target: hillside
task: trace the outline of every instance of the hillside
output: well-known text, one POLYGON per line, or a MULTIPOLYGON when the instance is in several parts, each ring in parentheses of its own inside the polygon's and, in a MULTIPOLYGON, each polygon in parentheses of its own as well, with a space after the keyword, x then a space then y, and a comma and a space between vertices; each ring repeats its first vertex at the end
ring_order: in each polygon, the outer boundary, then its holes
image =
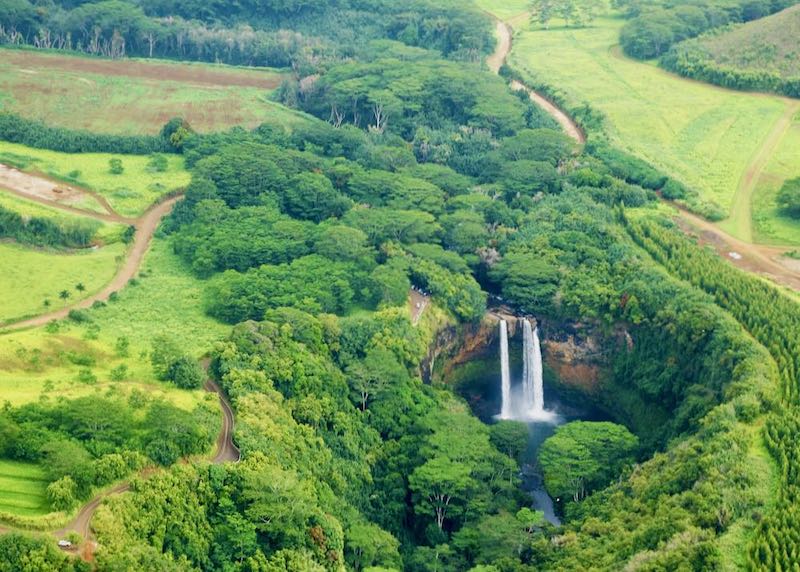
MULTIPOLYGON (((800 268, 788 284, 755 259, 753 239, 780 216, 765 209, 762 182, 796 177, 800 100, 736 92, 680 78, 619 48, 621 32, 658 19, 649 13, 598 12, 580 0, 553 16, 522 0, 482 0, 483 13, 463 0, 259 0, 205 3, 169 0, 0 0, 0 40, 18 47, 0 51, 0 106, 0 180, 0 478, 0 571, 67 572, 157 570, 167 572, 495 572, 795 570, 800 552, 800 305, 800 268), (185 86, 199 103, 204 86, 227 104, 175 109, 185 86), (705 213, 696 236, 674 204, 705 213), (63 75, 73 95, 44 97, 63 75), (275 107, 303 120, 290 124, 270 115, 275 107), (731 227, 744 247, 727 247, 731 227)), ((782 229, 800 246, 800 225, 790 219, 782 229)), ((737 11, 751 0, 708 0, 737 11)))
POLYGON ((679 44, 672 49, 661 61, 664 66, 685 76, 737 89, 775 92, 794 97, 800 96, 800 45, 797 40, 800 35, 800 5, 796 5, 773 15, 736 26, 725 28, 679 44))
POLYGON ((800 77, 800 45, 797 40, 800 35, 800 5, 796 5, 776 14, 698 40, 698 45, 706 50, 715 63, 722 66, 729 66, 745 71, 756 71, 769 70, 777 73, 784 79, 800 77))

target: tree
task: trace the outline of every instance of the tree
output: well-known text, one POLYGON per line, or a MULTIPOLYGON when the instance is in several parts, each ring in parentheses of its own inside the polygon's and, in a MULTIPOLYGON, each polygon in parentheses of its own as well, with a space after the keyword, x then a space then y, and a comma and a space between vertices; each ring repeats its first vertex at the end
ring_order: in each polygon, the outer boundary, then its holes
POLYGON ((75 289, 79 292, 84 292, 86 289, 85 285, 81 282, 80 282, 76 284, 75 289))
POLYGON ((323 175, 315 173, 302 173, 290 179, 283 195, 283 200, 286 212, 294 217, 319 222, 331 217, 340 217, 349 209, 351 202, 334 188, 329 179, 323 175))
POLYGON ((501 420, 490 427, 490 442, 500 451, 504 453, 513 459, 519 461, 527 446, 530 435, 527 425, 524 423, 515 421, 501 420))
POLYGON ((167 172, 169 165, 167 157, 161 154, 157 154, 152 156, 150 160, 148 161, 147 170, 153 172, 160 172, 158 173, 167 172))
POLYGON ((181 352, 175 340, 167 336, 161 335, 156 337, 152 340, 150 359, 154 372, 159 379, 166 380, 172 365, 181 358, 181 352))
POLYGON ((178 387, 184 389, 199 389, 203 384, 205 377, 204 371, 197 362, 197 361, 189 356, 183 355, 173 362, 169 367, 166 377, 178 387))
POLYGON ((556 11, 556 0, 532 0, 529 6, 529 8, 531 15, 531 22, 541 24, 547 28, 556 11))
POLYGON ((47 485, 46 492, 51 508, 57 511, 67 512, 73 508, 77 502, 77 486, 73 479, 69 476, 65 476, 47 485))
POLYGON ((67 290, 63 290, 59 292, 59 298, 66 301, 70 296, 70 292, 67 290))
POLYGON ((409 478, 409 485, 415 496, 415 511, 422 514, 432 515, 439 530, 443 530, 444 524, 452 511, 463 507, 467 501, 471 491, 477 487, 477 483, 471 476, 471 470, 468 465, 454 461, 444 456, 438 456, 417 467, 409 478))
POLYGON ((42 447, 42 452, 45 456, 48 475, 53 482, 68 476, 76 486, 76 496, 81 497, 88 493, 95 480, 94 467, 91 457, 84 447, 71 440, 62 439, 50 442, 42 447))
POLYGON ((368 236, 359 229, 339 224, 327 226, 320 226, 320 231, 316 238, 314 245, 315 252, 332 260, 352 261, 357 262, 373 261, 375 254, 368 244, 368 236))
POLYGON ((399 569, 401 564, 399 549, 400 544, 394 536, 371 523, 361 523, 352 526, 346 531, 345 540, 345 556, 348 564, 356 572, 366 569, 374 569, 374 567, 384 567, 388 569, 399 569))
POLYGON ((515 514, 517 520, 529 534, 532 534, 536 528, 540 527, 545 522, 544 512, 540 511, 535 511, 527 507, 524 507, 515 514))
POLYGON ((777 199, 778 204, 781 209, 792 218, 800 218, 800 177, 784 182, 778 194, 777 199))
POLYGON ((351 365, 348 369, 348 381, 358 397, 358 402, 362 412, 367 409, 369 401, 377 399, 388 386, 398 384, 407 378, 407 372, 392 352, 387 349, 379 347, 369 349, 364 359, 351 365))
POLYGON ((544 482, 549 494, 557 498, 570 498, 575 502, 582 500, 586 495, 606 485, 621 472, 624 467, 634 461, 639 444, 638 438, 632 434, 623 426, 608 422, 590 422, 576 421, 558 428, 555 433, 544 442, 539 452, 539 459, 544 475, 544 482))
POLYGON ((39 538, 16 532, 9 532, 0 536, 0 570, 4 570, 19 572, 39 572, 43 571, 62 572, 88 572, 92 569, 91 565, 75 557, 65 554, 56 547, 52 538, 39 538))

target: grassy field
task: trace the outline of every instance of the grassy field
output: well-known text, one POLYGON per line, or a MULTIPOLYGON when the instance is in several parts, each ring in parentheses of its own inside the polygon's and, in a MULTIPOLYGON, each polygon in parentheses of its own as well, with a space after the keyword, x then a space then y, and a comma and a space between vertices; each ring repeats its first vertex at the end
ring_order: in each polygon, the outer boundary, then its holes
POLYGON ((36 465, 5 460, 0 460, 0 513, 6 513, 23 516, 41 516, 50 512, 46 494, 47 483, 43 469, 36 465))
POLYGON ((173 116, 185 117, 198 131, 219 130, 236 125, 252 127, 265 121, 290 126, 304 120, 302 115, 269 100, 270 93, 280 84, 283 76, 276 70, 234 67, 199 63, 172 63, 142 60, 113 61, 94 58, 20 50, 1 49, 0 54, 0 107, 53 125, 113 133, 154 133, 173 116))
POLYGON ((800 222, 789 218, 781 214, 775 202, 782 183, 788 178, 800 176, 800 113, 798 113, 775 151, 770 158, 757 184, 753 205, 753 215, 754 237, 757 242, 780 245, 800 245, 800 222))
MULTIPOLYGON (((731 214, 731 222, 722 226, 729 232, 746 240, 750 239, 751 225, 739 225, 740 220, 750 221, 749 210, 753 201, 752 193, 762 190, 758 185, 746 189, 747 174, 758 162, 762 147, 768 144, 775 126, 788 110, 791 103, 778 97, 739 93, 683 79, 659 69, 655 64, 633 61, 622 56, 617 44, 623 20, 609 16, 598 20, 588 29, 567 29, 554 24, 547 30, 531 26, 523 16, 514 20, 516 30, 510 64, 530 79, 556 87, 571 107, 587 102, 606 116, 606 131, 614 144, 646 160, 697 190, 704 199, 715 202, 731 214)), ((479 0, 485 8, 501 15, 516 10, 497 0, 479 0)), ((800 240, 800 226, 783 228, 782 237, 790 244, 800 240)), ((781 138, 776 153, 784 152, 788 138, 781 138)), ((760 206, 760 214, 772 217, 772 212, 760 206)))
POLYGON ((692 42, 710 56, 711 61, 718 65, 744 70, 763 71, 771 71, 776 73, 782 78, 800 77, 800 45, 797 40, 800 36, 800 5, 796 5, 771 16, 755 20, 721 33, 710 34, 692 42))
POLYGON ((90 322, 79 324, 66 320, 58 322, 58 327, 37 328, 0 335, 0 397, 16 405, 54 396, 65 398, 108 392, 120 392, 127 394, 135 390, 154 396, 162 396, 189 410, 205 392, 177 390, 154 379, 148 355, 152 347, 152 340, 160 335, 168 335, 174 338, 184 350, 198 357, 210 350, 213 342, 226 336, 230 328, 205 316, 199 306, 203 284, 188 273, 164 239, 155 239, 143 265, 143 271, 137 281, 118 293, 118 299, 101 308, 89 310, 90 322), (111 371, 124 365, 127 370, 123 380, 113 381, 111 371), (118 351, 119 340, 125 338, 128 343, 127 352, 118 351))
POLYGON ((68 305, 101 289, 114 275, 118 265, 118 258, 124 254, 124 244, 114 244, 95 250, 70 254, 34 249, 7 242, 0 244, 0 298, 3 302, 0 306, 0 322, 41 313, 68 305), (71 296, 65 301, 58 296, 62 290, 67 290, 71 296), (81 293, 74 287, 81 282, 86 289, 81 293), (45 299, 50 301, 49 307, 44 306, 45 299))
POLYGON ((0 162, 7 162, 21 167, 25 170, 40 172, 53 177, 65 179, 96 192, 105 197, 117 213, 124 216, 135 217, 139 215, 160 198, 169 192, 187 185, 191 175, 184 169, 182 156, 167 155, 169 166, 166 172, 153 172, 148 168, 149 156, 119 155, 100 153, 72 154, 32 148, 17 144, 0 141, 0 162), (121 175, 110 174, 109 160, 116 157, 122 160, 124 171, 121 175))
MULTIPOLYGON (((50 219, 56 221, 72 221, 86 218, 79 215, 70 213, 38 203, 24 199, 14 195, 3 193, 0 189, 0 207, 13 211, 25 217, 36 217, 50 219)), ((94 239, 105 245, 120 241, 126 226, 93 219, 98 226, 94 239)))
POLYGON ((505 21, 509 21, 513 20, 516 24, 516 18, 527 11, 530 4, 530 0, 509 0, 505 1, 497 0, 475 0, 475 4, 483 10, 488 12, 505 21))

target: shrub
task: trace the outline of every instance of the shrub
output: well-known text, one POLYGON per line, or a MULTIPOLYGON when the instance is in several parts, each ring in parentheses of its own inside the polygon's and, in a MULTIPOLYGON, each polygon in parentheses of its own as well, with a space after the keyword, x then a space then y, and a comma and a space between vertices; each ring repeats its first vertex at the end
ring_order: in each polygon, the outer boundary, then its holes
POLYGON ((189 356, 182 356, 170 365, 167 375, 167 378, 179 388, 188 389, 197 389, 202 387, 204 379, 204 372, 195 360, 189 356))

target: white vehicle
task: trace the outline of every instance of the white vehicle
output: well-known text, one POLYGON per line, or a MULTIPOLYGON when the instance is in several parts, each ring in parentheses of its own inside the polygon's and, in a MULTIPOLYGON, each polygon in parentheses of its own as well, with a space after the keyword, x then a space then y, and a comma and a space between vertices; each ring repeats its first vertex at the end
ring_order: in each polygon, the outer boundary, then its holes
POLYGON ((58 546, 61 548, 70 548, 72 547, 72 543, 68 540, 63 539, 58 541, 58 546))

